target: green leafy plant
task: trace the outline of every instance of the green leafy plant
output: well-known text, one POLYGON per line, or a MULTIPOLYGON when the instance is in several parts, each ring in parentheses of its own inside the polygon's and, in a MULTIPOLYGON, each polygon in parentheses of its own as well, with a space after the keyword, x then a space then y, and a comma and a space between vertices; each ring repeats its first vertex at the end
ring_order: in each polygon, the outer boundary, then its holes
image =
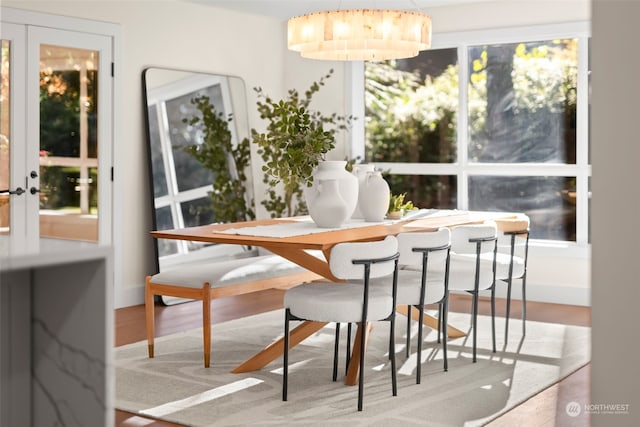
POLYGON ((216 221, 223 222, 243 221, 256 218, 252 208, 253 200, 247 200, 247 177, 245 171, 248 167, 250 162, 250 141, 245 139, 234 145, 229 127, 232 117, 224 118, 222 113, 216 111, 208 96, 201 95, 192 99, 191 103, 195 105, 202 116, 194 116, 190 119, 184 119, 183 121, 200 129, 203 135, 202 143, 194 144, 184 147, 184 150, 196 159, 206 168, 214 173, 213 191, 209 192, 216 221))
POLYGON ((414 206, 412 201, 405 201, 406 193, 399 194, 395 194, 391 193, 388 211, 388 216, 402 216, 406 211, 418 209, 414 206))
POLYGON ((302 95, 295 89, 289 90, 287 99, 275 100, 265 94, 261 88, 254 88, 258 95, 257 108, 261 118, 268 121, 265 133, 251 129, 252 140, 258 147, 257 151, 264 162, 262 169, 265 174, 262 182, 269 184, 268 197, 261 202, 272 217, 299 215, 307 213, 303 195, 303 187, 312 185, 312 173, 320 161, 324 159, 326 153, 335 148, 335 136, 338 131, 348 129, 352 120, 352 116, 343 116, 335 114, 325 115, 309 107, 314 95, 325 85, 325 80, 331 77, 333 68, 328 73, 313 83, 302 95))

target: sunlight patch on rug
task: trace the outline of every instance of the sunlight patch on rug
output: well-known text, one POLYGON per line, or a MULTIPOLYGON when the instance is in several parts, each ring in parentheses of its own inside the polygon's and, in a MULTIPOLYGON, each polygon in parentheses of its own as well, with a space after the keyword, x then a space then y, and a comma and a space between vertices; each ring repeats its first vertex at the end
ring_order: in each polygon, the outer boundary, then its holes
POLYGON ((243 380, 238 381, 201 393, 180 400, 169 402, 159 406, 139 411, 140 414, 146 415, 159 418, 194 406, 220 398, 229 394, 237 392, 264 382, 255 378, 248 378, 243 380))

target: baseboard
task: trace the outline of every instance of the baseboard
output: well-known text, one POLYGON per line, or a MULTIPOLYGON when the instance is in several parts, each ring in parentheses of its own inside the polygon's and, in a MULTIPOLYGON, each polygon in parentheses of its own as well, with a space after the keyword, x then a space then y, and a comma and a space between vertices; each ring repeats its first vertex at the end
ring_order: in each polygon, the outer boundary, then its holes
MULTIPOLYGON (((528 283, 526 288, 527 296, 527 301, 532 301, 548 303, 583 306, 591 306, 591 290, 588 288, 564 286, 537 285, 528 283)), ((522 295, 521 288, 521 281, 514 281, 511 297, 512 300, 521 300, 522 295)), ((507 290, 505 282, 498 282, 496 289, 496 297, 501 298, 506 298, 506 292, 507 290)))
POLYGON ((145 286, 146 285, 142 284, 138 286, 131 286, 124 289, 121 288, 119 294, 115 298, 115 308, 122 308, 137 305, 144 304, 144 296, 145 286))
MULTIPOLYGON (((591 306, 591 288, 560 286, 550 286, 546 285, 532 286, 527 285, 527 300, 540 302, 562 304, 582 306, 591 306)), ((516 292, 512 292, 512 298, 521 299, 521 293, 516 284, 516 292)), ((503 286, 504 290, 504 294, 506 297, 506 286, 503 286)))

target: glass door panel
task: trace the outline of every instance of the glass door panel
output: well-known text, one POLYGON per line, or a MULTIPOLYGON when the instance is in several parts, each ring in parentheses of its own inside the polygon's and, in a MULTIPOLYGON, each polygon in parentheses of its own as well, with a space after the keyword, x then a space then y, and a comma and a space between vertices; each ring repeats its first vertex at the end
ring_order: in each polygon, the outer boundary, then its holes
POLYGON ((0 167, 0 254, 17 253, 22 252, 33 245, 36 235, 30 232, 26 225, 25 219, 28 203, 28 195, 25 177, 25 116, 14 112, 25 110, 25 83, 26 65, 24 55, 26 40, 26 32, 23 26, 3 22, 0 28, 0 167))
POLYGON ((11 200, 9 192, 11 188, 10 175, 10 146, 9 144, 11 136, 10 121, 10 98, 11 94, 10 79, 10 71, 11 67, 10 54, 11 44, 9 40, 1 40, 0 94, 0 234, 9 234, 11 225, 10 220, 10 206, 11 200))
POLYGON ((98 163, 97 116, 98 78, 99 51, 44 44, 40 46, 40 141, 39 158, 40 190, 40 236, 88 241, 98 241, 98 225, 97 172, 98 163))

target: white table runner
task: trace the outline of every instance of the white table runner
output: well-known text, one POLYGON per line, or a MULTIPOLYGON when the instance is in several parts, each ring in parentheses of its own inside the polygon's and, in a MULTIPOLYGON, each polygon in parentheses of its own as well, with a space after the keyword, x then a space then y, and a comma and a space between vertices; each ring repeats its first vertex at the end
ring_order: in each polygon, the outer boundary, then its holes
POLYGON ((346 222, 341 226, 337 228, 320 228, 308 216, 299 218, 289 222, 278 224, 249 227, 232 228, 221 231, 215 231, 217 233, 265 237, 273 237, 280 238, 298 236, 326 232, 343 230, 385 224, 390 224, 429 217, 456 215, 464 212, 454 210, 422 209, 410 212, 400 219, 394 220, 386 220, 382 222, 366 222, 362 219, 353 219, 346 222))

